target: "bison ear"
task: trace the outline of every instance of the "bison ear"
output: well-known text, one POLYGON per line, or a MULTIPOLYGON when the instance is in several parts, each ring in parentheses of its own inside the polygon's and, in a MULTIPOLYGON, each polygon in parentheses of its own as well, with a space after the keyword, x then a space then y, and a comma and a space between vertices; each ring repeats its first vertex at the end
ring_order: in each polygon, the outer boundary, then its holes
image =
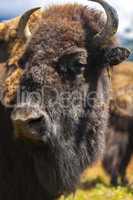
POLYGON ((108 48, 104 49, 104 64, 109 64, 111 66, 119 64, 128 58, 130 54, 130 51, 128 49, 121 47, 118 47, 114 48, 108 48))

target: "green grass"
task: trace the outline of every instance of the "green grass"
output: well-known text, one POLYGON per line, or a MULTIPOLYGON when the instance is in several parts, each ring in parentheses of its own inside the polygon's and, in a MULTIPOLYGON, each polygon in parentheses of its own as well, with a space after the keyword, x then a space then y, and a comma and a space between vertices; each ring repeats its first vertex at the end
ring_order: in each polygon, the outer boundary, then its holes
MULTIPOLYGON (((110 186, 109 181, 109 179, 104 172, 100 164, 97 164, 92 168, 86 171, 83 175, 81 179, 81 184, 79 188, 77 189, 76 193, 71 195, 67 197, 66 198, 62 196, 60 199, 61 200, 133 200, 133 185, 131 184, 127 187, 114 187, 110 186)), ((133 163, 130 164, 132 165, 130 165, 127 173, 129 178, 130 182, 133 183, 133 163)))
POLYGON ((126 188, 120 187, 116 188, 110 187, 111 188, 106 187, 101 184, 97 185, 95 185, 97 186, 93 189, 87 191, 79 190, 76 192, 75 196, 71 195, 67 198, 62 197, 61 200, 133 200, 133 192, 130 191, 126 188))

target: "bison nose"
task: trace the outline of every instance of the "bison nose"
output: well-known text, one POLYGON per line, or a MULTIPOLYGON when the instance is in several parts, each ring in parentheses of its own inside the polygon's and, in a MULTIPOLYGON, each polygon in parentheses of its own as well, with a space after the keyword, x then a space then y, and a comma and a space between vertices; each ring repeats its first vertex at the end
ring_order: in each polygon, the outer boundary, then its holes
POLYGON ((24 139, 30 139, 35 141, 46 140, 46 139, 51 133, 51 122, 50 118, 46 112, 41 110, 39 107, 33 106, 34 107, 28 106, 22 106, 20 107, 16 107, 12 113, 11 116, 14 126, 15 134, 17 138, 24 139))
POLYGON ((17 107, 17 109, 16 107, 12 113, 11 117, 14 123, 17 122, 19 122, 23 124, 33 121, 38 120, 43 117, 42 113, 37 109, 36 109, 33 107, 17 107))
POLYGON ((32 107, 28 107, 28 106, 26 107, 19 107, 15 108, 11 115, 11 118, 13 122, 15 130, 15 133, 16 137, 21 139, 22 138, 35 140, 40 140, 43 135, 44 131, 41 131, 40 126, 41 128, 41 125, 42 121, 45 126, 45 121, 44 117, 42 113, 39 109, 32 107))

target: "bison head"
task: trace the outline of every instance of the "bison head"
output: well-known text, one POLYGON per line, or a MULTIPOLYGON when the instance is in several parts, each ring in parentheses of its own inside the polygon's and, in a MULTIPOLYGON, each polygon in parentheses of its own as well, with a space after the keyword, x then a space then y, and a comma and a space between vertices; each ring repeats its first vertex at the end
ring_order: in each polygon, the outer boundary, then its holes
POLYGON ((80 5, 53 6, 45 11, 40 22, 39 22, 32 34, 28 33, 28 39, 26 34, 27 27, 26 23, 30 17, 31 11, 26 12, 20 20, 18 34, 20 37, 27 38, 27 42, 25 51, 18 64, 23 71, 19 86, 14 99, 15 105, 12 115, 12 119, 14 124, 16 136, 25 141, 32 141, 27 145, 31 146, 31 155, 34 159, 35 169, 38 177, 45 190, 52 194, 74 190, 76 184, 82 171, 99 155, 103 148, 104 138, 104 134, 107 122, 108 112, 109 86, 109 68, 114 65, 119 63, 129 56, 129 51, 123 48, 115 47, 115 43, 113 37, 117 30, 118 26, 118 19, 116 11, 107 3, 101 0, 94 0, 103 6, 107 15, 107 23, 99 12, 80 5))

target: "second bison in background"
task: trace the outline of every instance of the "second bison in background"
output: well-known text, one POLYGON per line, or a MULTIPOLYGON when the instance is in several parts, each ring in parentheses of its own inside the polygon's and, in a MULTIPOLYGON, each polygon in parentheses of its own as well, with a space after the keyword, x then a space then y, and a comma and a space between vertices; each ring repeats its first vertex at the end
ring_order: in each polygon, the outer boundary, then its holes
MULTIPOLYGON (((53 6, 45 11, 32 34, 28 28, 27 23, 30 16, 36 9, 31 10, 25 13, 20 20, 16 31, 17 35, 17 39, 24 40, 26 43, 23 54, 16 64, 16 70, 21 69, 21 74, 13 72, 4 80, 3 95, 3 103, 14 105, 14 107, 11 111, 11 117, 14 125, 14 129, 9 130, 11 138, 5 140, 5 145, 0 145, 1 149, 0 162, 0 198, 7 200, 11 199, 22 200, 36 199, 41 200, 43 199, 50 200, 54 199, 62 194, 67 194, 74 191, 80 179, 81 173, 95 160, 99 157, 104 147, 105 133, 108 117, 108 108, 110 87, 109 68, 119 63, 128 57, 129 51, 120 47, 116 47, 113 37, 117 30, 118 26, 118 19, 116 11, 107 3, 101 0, 95 0, 103 6, 107 15, 107 23, 99 11, 90 9, 81 5, 73 5, 53 6)), ((0 134, 4 134, 4 130, 0 130, 0 134)), ((8 61, 5 67, 9 68, 8 61)))
POLYGON ((128 180, 126 176, 126 172, 127 168, 132 156, 133 152, 133 63, 129 62, 125 62, 125 63, 119 65, 113 70, 112 77, 113 95, 112 100, 110 106, 110 112, 109 123, 107 132, 106 137, 106 147, 104 156, 103 163, 104 168, 110 176, 111 178, 111 183, 114 185, 123 184, 127 184, 128 180))

